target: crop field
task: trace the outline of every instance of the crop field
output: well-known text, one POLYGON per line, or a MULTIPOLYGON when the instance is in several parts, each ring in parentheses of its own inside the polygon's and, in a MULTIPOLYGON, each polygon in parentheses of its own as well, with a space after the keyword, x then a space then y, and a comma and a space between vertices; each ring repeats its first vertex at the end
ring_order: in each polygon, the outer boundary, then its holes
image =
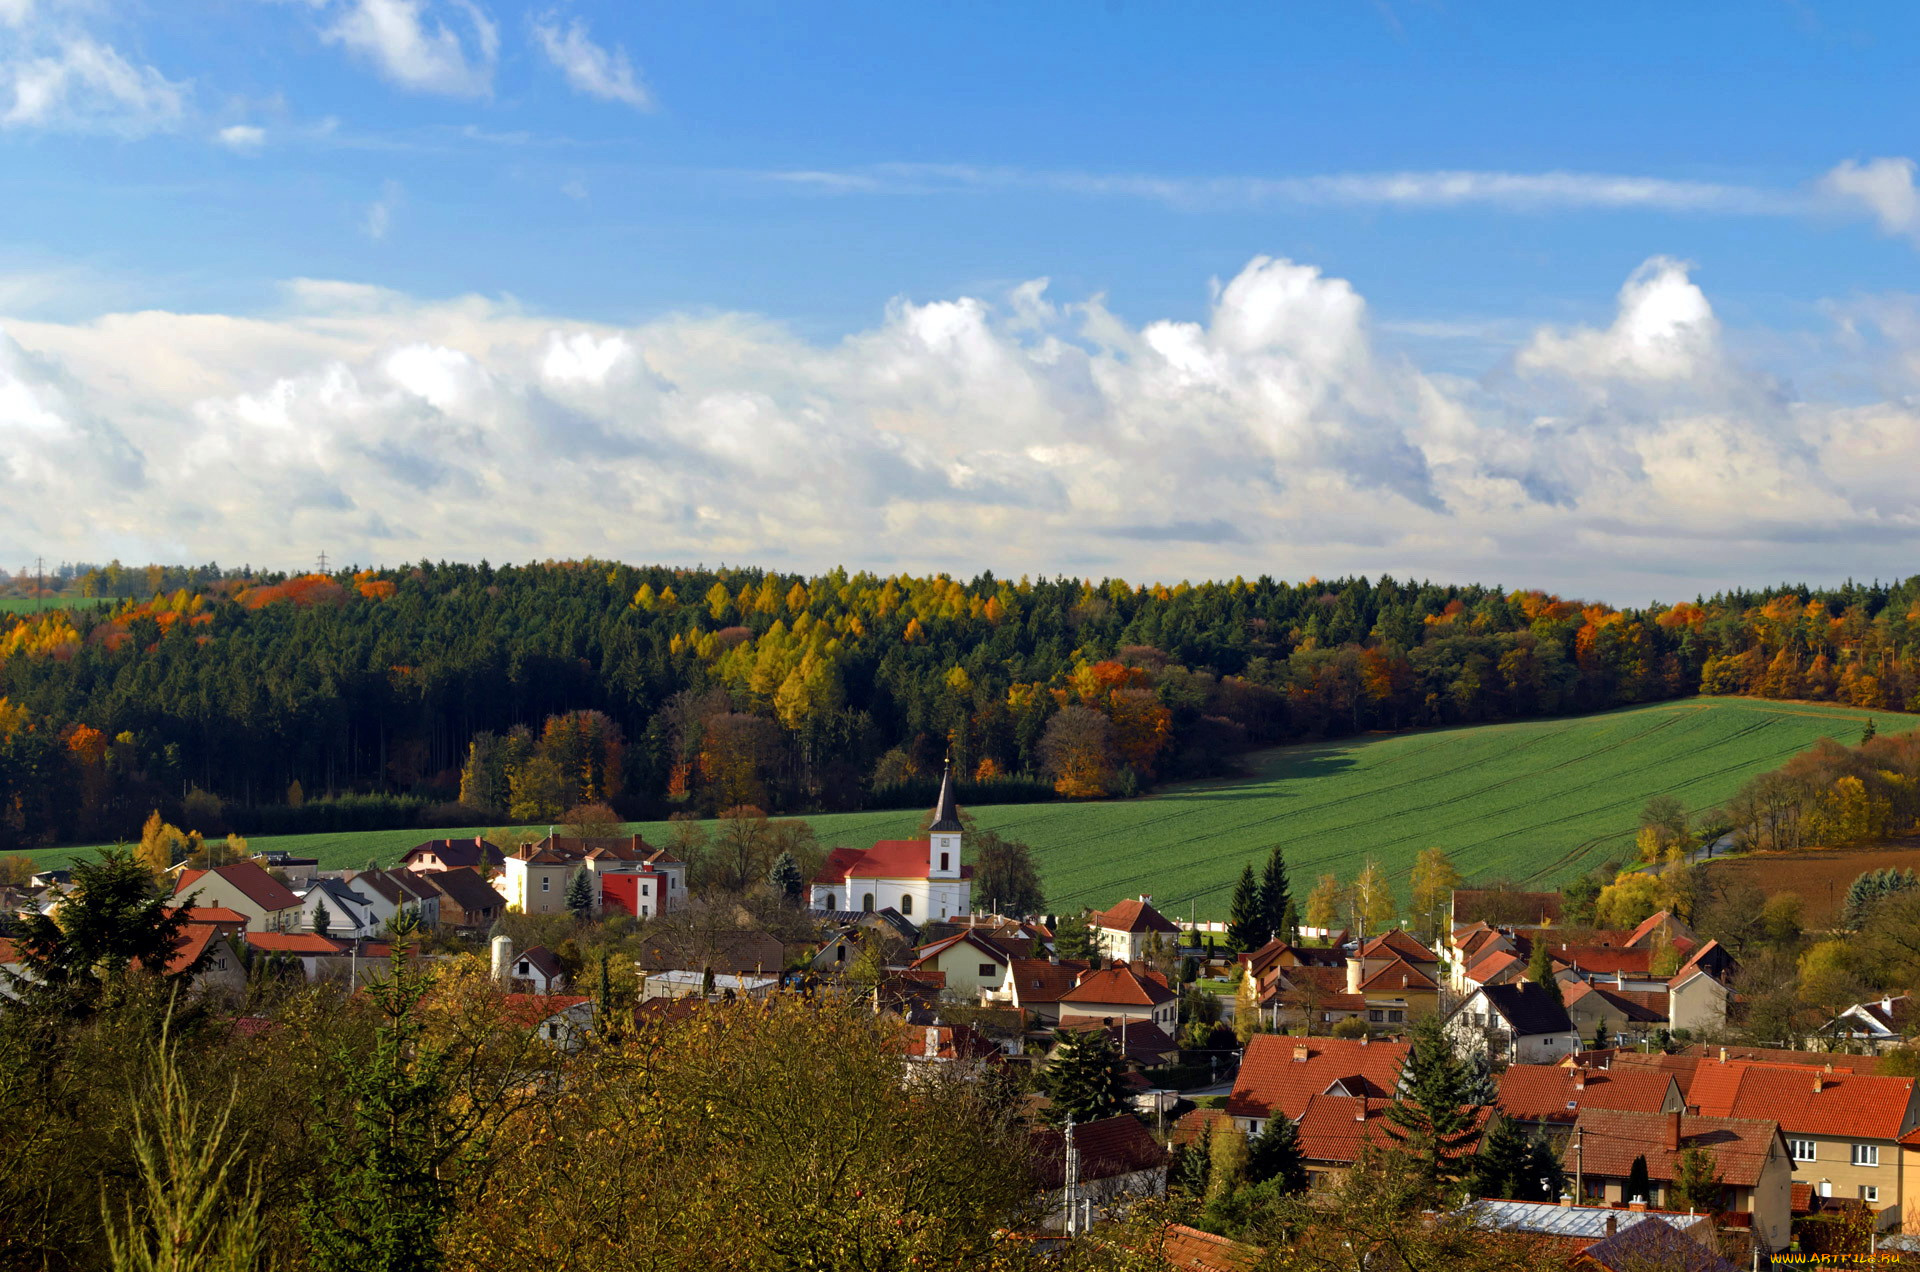
MULTIPOLYGON (((1740 698, 1697 698, 1582 717, 1475 726, 1280 748, 1248 756, 1246 776, 1169 787, 1155 795, 1130 801, 984 806, 974 814, 979 824, 1032 844, 1052 909, 1105 904, 1144 891, 1173 916, 1223 919, 1241 865, 1282 843, 1300 896, 1326 871, 1350 879, 1369 856, 1379 861, 1405 900, 1411 865, 1419 851, 1434 844, 1449 850, 1469 880, 1504 878, 1545 889, 1608 859, 1631 857, 1639 810, 1655 794, 1672 794, 1697 811, 1726 800, 1749 776, 1773 767, 1825 735, 1855 742, 1869 714, 1883 733, 1915 728, 1920 716, 1740 698)), ((251 844, 319 858, 326 870, 388 860, 427 838, 478 834, 472 829, 261 837, 251 844)), ((895 811, 810 816, 821 843, 857 846, 916 833, 923 814, 895 811)), ((636 825, 650 840, 664 840, 665 822, 636 825)), ((72 849, 38 854, 50 863, 71 857, 72 849)))

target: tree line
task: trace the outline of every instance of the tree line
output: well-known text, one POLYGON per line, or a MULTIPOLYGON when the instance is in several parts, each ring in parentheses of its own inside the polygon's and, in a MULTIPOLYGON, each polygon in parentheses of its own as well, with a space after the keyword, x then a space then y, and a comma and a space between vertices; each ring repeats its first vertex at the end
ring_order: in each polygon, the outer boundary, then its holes
POLYGON ((153 808, 214 833, 465 824, 604 798, 630 818, 749 805, 779 813, 893 806, 918 796, 950 760, 970 800, 1128 795, 1160 781, 1222 773, 1246 747, 1365 731, 1574 713, 1705 692, 1826 699, 1884 711, 1920 708, 1920 581, 1728 595, 1622 610, 1531 592, 1368 578, 1136 586, 1120 581, 793 574, 575 561, 504 567, 423 562, 407 568, 289 576, 204 567, 105 572, 82 588, 107 597, 156 579, 171 587, 107 606, 0 614, 0 848, 130 837, 153 808), (220 816, 188 817, 183 805, 196 798, 220 816))

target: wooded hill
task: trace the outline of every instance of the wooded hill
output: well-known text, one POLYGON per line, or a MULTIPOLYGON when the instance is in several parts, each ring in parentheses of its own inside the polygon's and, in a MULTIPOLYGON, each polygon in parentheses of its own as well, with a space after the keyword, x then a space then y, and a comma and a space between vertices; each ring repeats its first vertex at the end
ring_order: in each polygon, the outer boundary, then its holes
MULTIPOLYGON (((1245 747, 1370 730, 1567 714, 1707 692, 1838 701, 1872 709, 1920 709, 1920 580, 1822 591, 1783 588, 1624 611, 1531 592, 1362 579, 1137 587, 1118 581, 919 578, 643 567, 588 561, 499 568, 448 564, 298 577, 169 568, 157 576, 183 586, 111 608, 0 615, 0 848, 131 836, 152 807, 203 830, 277 831, 542 820, 578 803, 603 800, 631 818, 752 803, 774 812, 922 804, 949 753, 972 803, 1133 793, 1158 780, 1218 773, 1245 747)), ((80 589, 108 595, 105 579, 86 577, 80 589)))

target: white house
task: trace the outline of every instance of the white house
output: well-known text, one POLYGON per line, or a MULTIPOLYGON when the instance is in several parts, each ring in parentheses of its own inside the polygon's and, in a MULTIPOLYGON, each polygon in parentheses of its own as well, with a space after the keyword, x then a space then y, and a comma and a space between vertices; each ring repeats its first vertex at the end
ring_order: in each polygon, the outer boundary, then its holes
POLYGON ((1105 911, 1096 911, 1088 915, 1088 923, 1100 945, 1103 955, 1110 961, 1138 962, 1142 959, 1148 941, 1157 935, 1164 940, 1177 943, 1181 930, 1151 905, 1150 897, 1143 895, 1135 899, 1127 899, 1105 911))
POLYGON ((951 772, 945 773, 928 839, 881 841, 868 850, 836 848, 828 855, 811 887, 810 908, 820 911, 875 911, 889 906, 917 924, 970 913, 972 905, 972 868, 961 864, 963 829, 953 797, 951 772))
POLYGON ((1445 1029, 1457 1047, 1485 1055, 1489 1063, 1499 1067, 1508 1063, 1553 1064, 1581 1048, 1581 1040, 1564 1006, 1537 983, 1524 982, 1516 984, 1484 985, 1473 991, 1445 1021, 1445 1029))
POLYGON ((376 936, 382 931, 384 920, 379 917, 373 899, 341 880, 321 878, 314 880, 306 892, 300 894, 301 912, 295 928, 301 932, 315 931, 317 914, 323 907, 327 914, 326 936, 349 939, 376 936))

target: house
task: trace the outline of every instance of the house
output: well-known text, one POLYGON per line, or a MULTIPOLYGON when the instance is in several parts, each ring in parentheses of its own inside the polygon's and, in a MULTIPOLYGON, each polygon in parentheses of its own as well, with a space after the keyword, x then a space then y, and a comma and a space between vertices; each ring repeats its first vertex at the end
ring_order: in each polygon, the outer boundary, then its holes
POLYGON ((461 867, 429 872, 415 872, 420 881, 438 890, 440 894, 439 912, 442 925, 460 930, 477 931, 490 928, 506 911, 506 899, 473 867, 461 867))
POLYGON ((595 1004, 585 996, 551 993, 509 992, 503 996, 501 1010, 508 1022, 532 1031, 538 1038, 564 1050, 575 1050, 586 1042, 593 1031, 595 1004))
POLYGON ((1176 1272, 1252 1272, 1264 1255, 1264 1249, 1181 1224, 1168 1224, 1161 1235, 1160 1254, 1168 1267, 1176 1272))
POLYGON ((1667 983, 1667 1013, 1670 1026, 1675 1029, 1693 1030, 1717 1030, 1726 1024, 1732 993, 1727 982, 1703 967, 1689 963, 1667 983))
POLYGON ((221 907, 246 915, 248 932, 286 932, 297 928, 302 912, 301 899, 254 861, 242 861, 206 870, 182 869, 176 878, 174 896, 191 896, 191 904, 200 907, 221 907))
POLYGON ((245 943, 257 966, 263 957, 299 970, 304 980, 311 982, 327 979, 348 979, 356 986, 385 976, 392 949, 388 943, 346 940, 303 932, 257 933, 247 934, 245 943))
POLYGON ((1816 1196, 1862 1201, 1875 1210, 1881 1227, 1902 1226, 1905 1221, 1905 1139, 1920 1126, 1920 1099, 1916 1099, 1916 1079, 1855 1073, 1822 1065, 1785 1065, 1733 1060, 1700 1062, 1686 1091, 1686 1101, 1707 1116, 1771 1119, 1779 1124, 1790 1151, 1792 1181, 1810 1184, 1816 1196))
POLYGON ((1058 998, 1062 1016, 1068 1014, 1150 1022, 1171 1034, 1177 1025, 1178 997, 1159 973, 1117 962, 1110 967, 1082 973, 1074 985, 1058 998))
POLYGON ((1135 899, 1124 900, 1108 910, 1091 912, 1086 918, 1104 959, 1111 961, 1137 962, 1142 958, 1150 941, 1156 937, 1169 942, 1178 942, 1181 930, 1151 905, 1150 897, 1142 895, 1135 899))
POLYGON ((1579 1049, 1581 1044, 1566 1010, 1544 987, 1531 981, 1514 984, 1482 986, 1471 993, 1448 1017, 1444 1026, 1457 1047, 1482 1055, 1495 1067, 1509 1063, 1551 1063, 1579 1049))
POLYGON ((923 947, 917 951, 910 965, 911 971, 934 970, 944 974, 946 987, 956 997, 978 1000, 983 995, 998 995, 1004 990, 1007 976, 1013 960, 1006 950, 986 935, 967 930, 959 934, 923 947))
POLYGON ((647 974, 644 980, 644 993, 648 1001, 659 999, 704 998, 730 999, 741 998, 761 999, 769 997, 779 986, 777 977, 713 972, 675 970, 647 974))
POLYGON ((1615 1041, 1637 1042, 1659 1028, 1669 1026, 1667 995, 1609 989, 1585 982, 1576 981, 1562 986, 1564 1005, 1576 1032, 1583 1038, 1596 1039, 1603 1024, 1608 1037, 1615 1041))
POLYGON ((1257 1136, 1275 1114, 1299 1120, 1314 1096, 1334 1095, 1390 1099, 1397 1086, 1410 1049, 1409 1043, 1374 1042, 1369 1039, 1300 1038, 1262 1033, 1250 1039, 1225 1109, 1242 1131, 1257 1136))
POLYGON ((1501 1112, 1527 1130, 1570 1131, 1580 1111, 1589 1108, 1650 1113, 1686 1111, 1685 1099, 1671 1073, 1625 1065, 1610 1069, 1594 1069, 1564 1065, 1513 1064, 1500 1075, 1495 1103, 1501 1112))
POLYGON ((686 904, 686 865, 647 844, 642 836, 577 838, 549 835, 544 839, 525 843, 504 858, 498 888, 510 909, 525 914, 559 913, 567 908, 566 895, 574 876, 585 870, 593 879, 591 902, 595 908, 614 909, 642 918, 669 913, 686 904))
POLYGON ((687 928, 646 933, 635 966, 648 973, 672 971, 712 972, 736 975, 778 974, 787 964, 787 948, 777 937, 764 931, 733 928, 687 928))
POLYGON ((1643 921, 1628 936, 1624 944, 1631 948, 1653 948, 1662 944, 1676 945, 1682 942, 1697 946, 1701 940, 1694 930, 1670 910, 1661 910, 1643 921))
POLYGON ((1877 1052, 1902 1046, 1920 1029, 1920 1018, 1916 1018, 1915 1005, 1911 994, 1883 995, 1880 999, 1856 1004, 1848 1008, 1817 1032, 1820 1036, 1852 1044, 1861 1044, 1877 1052))
POLYGON ((415 873, 403 870, 387 871, 370 865, 365 871, 347 873, 345 878, 355 892, 366 899, 378 927, 384 928, 404 914, 427 928, 438 927, 440 892, 415 873))
POLYGON ((1087 1203, 1096 1222, 1122 1214, 1133 1199, 1164 1195, 1170 1155, 1131 1114, 1078 1124, 1070 1130, 1049 1128, 1032 1132, 1034 1182, 1043 1199, 1043 1229, 1064 1230, 1071 1200, 1087 1203), (1074 1200, 1065 1195, 1067 1158, 1069 1147, 1078 1155, 1078 1191, 1074 1200))
MULTIPOLYGON (((1557 1237, 1570 1243, 1575 1253, 1645 1221, 1669 1228, 1708 1252, 1717 1252, 1719 1239, 1712 1215, 1635 1206, 1626 1210, 1605 1206, 1485 1199, 1468 1203, 1479 1227, 1498 1231, 1528 1233, 1557 1237)), ((1653 1266, 1667 1267, 1665 1262, 1653 1266)))
MULTIPOLYGON (((1356 1162, 1368 1146, 1378 1151, 1391 1151, 1401 1142, 1385 1116, 1390 1099, 1364 1095, 1324 1094, 1311 1096, 1296 1123, 1300 1155, 1312 1186, 1333 1182, 1356 1162)), ((1478 1137, 1458 1145, 1449 1155, 1457 1158, 1477 1152, 1478 1137)), ((1486 1113, 1482 1112, 1479 1124, 1484 1127, 1486 1113)))
MULTIPOLYGON (((1104 1032, 1118 1052, 1131 1064, 1144 1068, 1153 1068, 1172 1063, 1178 1059, 1179 1045, 1168 1032, 1156 1024, 1119 1018, 1064 1015, 1055 1031, 1055 1040, 1064 1040, 1066 1035, 1104 1032)), ((1057 1041, 1047 1054, 1050 1061, 1058 1049, 1061 1041, 1057 1041)))
POLYGON ((297 856, 281 850, 268 850, 255 855, 254 860, 295 891, 303 889, 312 881, 319 869, 319 858, 297 856))
POLYGON ((1857 1055, 1835 1052, 1818 1052, 1739 1046, 1692 1044, 1682 1048, 1672 1059, 1687 1058, 1698 1060, 1747 1061, 1757 1063, 1811 1066, 1867 1075, 1877 1075, 1882 1068, 1878 1055, 1857 1055))
POLYGON ((1289 1031, 1298 1026, 1308 1034, 1329 1032, 1333 1024, 1345 1019, 1367 1016, 1369 1008, 1365 995, 1347 992, 1348 976, 1345 968, 1301 964, 1288 967, 1274 967, 1271 980, 1267 981, 1259 1005, 1276 1031, 1289 1031))
POLYGON ((1395 930, 1365 944, 1346 963, 1346 992, 1364 999, 1368 1024, 1391 1030, 1402 1027, 1416 1015, 1438 1010, 1440 965, 1434 955, 1401 931, 1395 930))
POLYGON ((349 939, 376 935, 382 930, 384 921, 377 916, 374 901, 342 879, 320 878, 312 881, 306 892, 300 895, 300 915, 296 926, 299 930, 311 932, 319 929, 318 915, 324 910, 326 915, 324 935, 349 939))
POLYGON ((945 919, 972 911, 972 867, 961 864, 963 830, 953 792, 951 769, 944 775, 928 839, 881 841, 866 850, 835 848, 828 855, 811 886, 809 905, 816 910, 856 909, 867 912, 889 906, 913 920, 945 919))
POLYGON ((564 992, 568 979, 565 968, 558 956, 544 946, 537 945, 515 954, 509 953, 506 981, 516 992, 530 992, 537 995, 549 995, 564 992))
POLYGON ((897 1044, 911 1062, 917 1065, 940 1065, 961 1067, 999 1062, 1005 1054, 1003 1048, 985 1035, 967 1025, 904 1025, 897 1044))
MULTIPOLYGON (((1071 960, 1034 959, 1012 959, 1006 981, 1001 991, 989 996, 993 1001, 1002 1002, 1034 1016, 1041 1025, 1055 1025, 1062 1016, 1062 998, 1076 987, 1079 979, 1090 970, 1086 964, 1071 960)), ((1075 1006, 1074 1014, 1093 1014, 1083 1006, 1075 1006)))
MULTIPOLYGON (((1580 1201, 1632 1201, 1624 1193, 1636 1159, 1644 1159, 1648 1178, 1663 1198, 1671 1187, 1677 1163, 1685 1151, 1695 1147, 1709 1152, 1726 1192, 1723 1210, 1750 1214, 1755 1240, 1770 1250, 1784 1249, 1790 1237, 1791 1171, 1787 1141, 1773 1120, 1689 1115, 1677 1112, 1646 1113, 1584 1108, 1577 1118, 1567 1152, 1571 1176, 1579 1178, 1580 1201)), ((1648 1197, 1645 1204, 1656 1205, 1660 1197, 1648 1197)))
POLYGON ((399 860, 399 868, 417 872, 434 872, 462 869, 474 869, 485 878, 503 869, 505 855, 499 847, 487 842, 481 835, 469 840, 447 839, 428 841, 408 850, 399 860))

